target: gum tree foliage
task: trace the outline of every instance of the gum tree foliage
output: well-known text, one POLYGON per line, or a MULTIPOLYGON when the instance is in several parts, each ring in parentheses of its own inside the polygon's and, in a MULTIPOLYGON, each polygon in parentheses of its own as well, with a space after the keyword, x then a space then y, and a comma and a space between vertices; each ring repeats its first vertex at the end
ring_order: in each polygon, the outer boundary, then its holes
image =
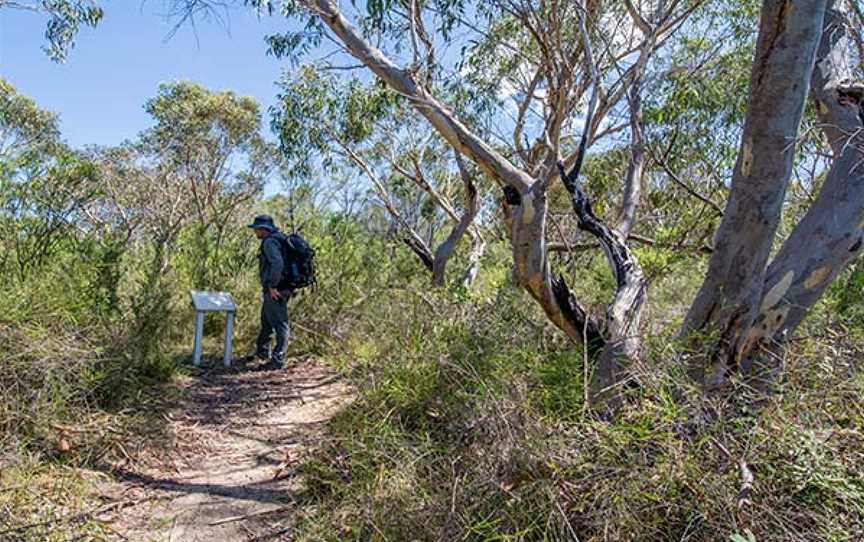
POLYGON ((92 163, 66 147, 60 138, 57 115, 42 109, 31 99, 18 93, 7 81, 0 79, 0 250, 0 268, 4 275, 24 280, 50 259, 77 230, 77 223, 84 208, 96 195, 96 172, 92 163))
POLYGON ((480 210, 481 201, 474 179, 474 174, 454 151, 434 133, 403 99, 379 83, 365 84, 356 78, 343 82, 323 68, 306 65, 280 83, 279 105, 273 112, 273 127, 280 137, 282 151, 292 165, 291 174, 305 178, 339 175, 345 169, 366 180, 388 218, 388 230, 405 243, 432 274, 433 285, 444 285, 446 266, 461 238, 467 234, 471 240, 467 268, 461 276, 462 285, 469 286, 476 276, 485 243, 474 220, 480 210), (438 234, 448 221, 453 224, 445 238, 438 234))
MULTIPOLYGON (((629 3, 541 3, 501 1, 481 4, 402 2, 369 3, 357 29, 343 16, 335 2, 282 2, 283 14, 307 16, 303 33, 318 44, 325 31, 388 86, 407 99, 447 143, 476 165, 499 187, 504 220, 513 251, 515 281, 538 302, 551 321, 599 360, 594 389, 603 390, 614 384, 621 366, 639 358, 638 326, 647 288, 641 268, 626 244, 639 205, 645 162, 641 95, 651 58, 701 3, 675 1, 641 8, 629 3), (569 170, 580 168, 587 148, 608 136, 629 130, 632 145, 614 230, 602 223, 571 174, 564 185, 572 196, 577 226, 599 240, 616 280, 616 293, 602 315, 592 315, 578 302, 561 275, 553 272, 547 250, 548 194, 563 165, 569 170), (447 96, 432 84, 438 70, 487 100, 490 117, 497 118, 497 125, 479 133, 440 100, 447 96), (456 63, 429 63, 437 48, 462 46, 456 63), (455 38, 454 28, 472 32, 472 38, 455 38), (398 67, 387 54, 404 59, 406 67, 398 67)), ((298 51, 297 33, 284 43, 298 51)), ((254 2, 260 8, 275 8, 273 3, 254 2)))
MULTIPOLYGON (((222 288, 248 269, 254 254, 248 230, 244 226, 266 181, 278 165, 276 149, 261 137, 261 114, 256 100, 229 92, 212 91, 194 83, 176 82, 162 85, 155 96, 143 105, 154 123, 134 139, 116 147, 91 149, 88 154, 98 170, 99 197, 89 203, 83 211, 83 224, 117 249, 116 259, 134 263, 134 271, 126 275, 137 295, 129 303, 132 343, 130 347, 139 358, 146 359, 156 353, 163 343, 156 339, 168 332, 170 323, 167 317, 174 290, 168 283, 183 275, 193 288, 222 288)), ((116 297, 119 285, 117 280, 109 284, 116 297)))
POLYGON ((164 168, 170 170, 183 179, 190 193, 193 212, 201 226, 215 229, 218 237, 224 235, 225 224, 235 215, 238 207, 258 194, 275 164, 275 149, 261 136, 262 120, 259 106, 253 98, 239 96, 230 91, 214 92, 194 83, 178 82, 161 85, 157 96, 147 101, 145 108, 155 122, 154 126, 141 134, 140 143, 145 151, 157 157, 164 168))
MULTIPOLYGON (((395 95, 388 110, 368 111, 363 109, 362 103, 379 101, 380 85, 364 85, 356 78, 344 88, 330 92, 331 101, 340 104, 327 110, 328 121, 322 121, 316 97, 306 95, 307 105, 289 104, 287 99, 304 100, 291 92, 284 93, 282 110, 277 115, 275 129, 281 134, 284 151, 290 147, 293 132, 318 134, 320 127, 335 123, 354 128, 340 133, 332 128, 325 131, 326 145, 292 146, 304 153, 314 152, 325 167, 335 158, 342 165, 348 164, 368 182, 389 219, 391 230, 408 246, 431 273, 433 285, 443 286, 448 262, 465 235, 471 240, 467 255, 468 264, 460 279, 463 285, 469 285, 476 276, 485 244, 475 220, 483 203, 476 182, 477 173, 418 117, 405 102, 395 95), (448 234, 437 235, 445 222, 451 222, 448 234)), ((433 38, 424 28, 419 13, 415 13, 415 30, 411 45, 425 84, 448 94, 452 105, 467 115, 468 109, 479 110, 480 101, 467 95, 452 74, 445 75, 439 62, 433 38)), ((309 18, 301 31, 268 37, 269 53, 288 58, 296 65, 303 55, 321 43, 324 29, 316 18, 309 18)), ((377 14, 368 20, 374 31, 396 36, 405 29, 384 13, 393 6, 369 4, 377 14)), ((343 67, 325 60, 316 68, 325 88, 333 83, 325 72, 343 67)), ((285 14, 299 13, 300 6, 284 2, 280 7, 285 14)), ((295 78, 291 84, 295 87, 303 81, 310 86, 308 67, 304 75, 295 78)), ((456 22, 455 17, 448 15, 442 30, 446 35, 456 22)), ((255 3, 257 8, 273 13, 274 3, 255 3)), ((438 6, 446 12, 452 4, 441 1, 438 6)))
MULTIPOLYGON (((156 96, 146 102, 145 108, 155 123, 135 140, 116 148, 100 150, 96 155, 100 165, 107 199, 92 210, 96 223, 108 225, 126 239, 153 239, 169 253, 184 230, 189 238, 182 249, 195 252, 186 260, 197 263, 191 271, 196 287, 214 287, 243 268, 248 253, 242 247, 249 233, 237 225, 246 218, 252 204, 278 166, 278 156, 274 146, 261 136, 262 122, 259 106, 253 98, 239 96, 230 91, 216 92, 190 82, 175 82, 161 85, 156 96)), ((168 253, 158 266, 169 265, 168 253)))
MULTIPOLYGON (((284 14, 307 15, 304 32, 318 44, 324 31, 416 109, 445 140, 497 185, 504 222, 513 251, 515 281, 537 301, 551 321, 576 342, 583 343, 598 363, 594 388, 601 392, 614 385, 624 366, 639 359, 639 323, 647 286, 637 259, 626 245, 640 203, 645 160, 641 90, 649 72, 651 58, 701 3, 673 1, 639 8, 631 3, 540 3, 501 1, 481 4, 402 2, 370 3, 358 20, 362 31, 351 24, 331 1, 282 3, 284 14), (602 315, 589 314, 567 285, 564 276, 553 271, 547 248, 549 193, 563 166, 569 171, 564 184, 571 200, 578 228, 596 238, 608 259, 617 290, 602 315), (575 179, 588 148, 605 137, 629 131, 631 146, 614 229, 594 214, 594 209, 575 179), (487 102, 489 116, 498 122, 487 130, 478 130, 443 102, 447 95, 433 85, 438 70, 487 102), (428 63, 439 47, 462 46, 456 63, 428 63), (454 28, 470 32, 471 38, 455 38, 454 28), (387 54, 407 64, 400 68, 387 54)), ((257 7, 274 8, 272 3, 256 2, 257 7)))
MULTIPOLYGON (((552 323, 585 347, 597 363, 593 385, 596 398, 612 395, 642 371, 640 318, 648 287, 640 265, 628 244, 638 217, 649 155, 663 172, 657 175, 700 202, 717 222, 706 279, 685 320, 682 334, 708 343, 707 355, 691 356, 694 376, 709 387, 724 383, 730 374, 765 358, 771 360, 833 279, 858 255, 862 242, 861 138, 862 130, 860 71, 861 4, 857 1, 808 0, 799 2, 764 0, 759 8, 759 23, 749 25, 752 3, 663 1, 635 2, 503 0, 483 3, 403 1, 370 2, 356 10, 331 0, 294 0, 285 2, 244 2, 303 21, 304 29, 271 42, 271 48, 303 56, 329 39, 412 105, 445 140, 501 188, 503 217, 513 249, 515 281, 536 300, 552 323), (549 263, 549 190, 561 177, 580 229, 594 237, 606 254, 617 288, 603 315, 590 314, 549 263), (578 176, 588 149, 605 136, 627 135, 629 156, 616 216, 607 223, 597 213, 578 176), (796 151, 808 90, 818 125, 831 150, 822 157, 827 170, 811 169, 812 201, 771 258, 793 174, 816 163, 796 151), (724 105, 718 88, 700 88, 697 80, 672 62, 701 57, 722 78, 722 69, 750 56, 746 98, 724 105), (428 78, 439 70, 487 98, 498 125, 483 132, 465 121, 428 78), (424 63, 431 50, 460 47, 454 63, 424 63), (706 22, 717 7, 736 16, 717 30, 706 22), (757 40, 749 56, 739 49, 755 31, 757 40), (662 99, 649 98, 646 119, 646 87, 661 90, 662 99), (715 145, 692 145, 716 133, 715 145), (693 164, 685 158, 694 146, 699 152, 693 164), (646 124, 655 134, 646 142, 646 124), (714 43, 699 42, 700 35, 714 43)), ((745 79, 738 77, 725 83, 738 91, 745 79)))
POLYGON ((7 9, 16 9, 34 12, 48 17, 45 32, 45 39, 47 43, 43 49, 52 60, 60 62, 64 61, 67 57, 69 50, 74 47, 76 36, 83 26, 95 28, 102 19, 104 12, 97 2, 90 0, 0 0, 0 10, 7 9))

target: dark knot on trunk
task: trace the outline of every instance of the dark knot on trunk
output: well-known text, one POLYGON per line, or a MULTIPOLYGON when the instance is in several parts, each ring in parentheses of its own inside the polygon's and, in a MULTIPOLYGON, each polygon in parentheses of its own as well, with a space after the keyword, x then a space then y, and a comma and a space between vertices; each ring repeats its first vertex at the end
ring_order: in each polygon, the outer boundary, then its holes
POLYGON ((522 201, 521 195, 518 190, 511 186, 508 185, 503 187, 504 201, 510 206, 517 206, 521 205, 522 201))

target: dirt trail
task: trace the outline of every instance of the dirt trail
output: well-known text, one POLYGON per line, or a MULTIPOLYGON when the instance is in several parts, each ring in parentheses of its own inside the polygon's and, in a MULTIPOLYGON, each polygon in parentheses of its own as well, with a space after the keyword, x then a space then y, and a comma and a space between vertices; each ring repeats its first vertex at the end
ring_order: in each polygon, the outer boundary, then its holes
POLYGON ((282 371, 261 371, 252 367, 228 372, 213 368, 197 376, 184 378, 185 398, 167 417, 171 439, 165 454, 153 460, 115 468, 113 474, 117 481, 101 488, 104 497, 127 503, 113 514, 110 526, 122 538, 134 541, 209 542, 289 539, 296 494, 303 484, 296 474, 296 468, 304 454, 325 437, 326 422, 350 400, 350 390, 335 375, 312 361, 304 361, 282 371))

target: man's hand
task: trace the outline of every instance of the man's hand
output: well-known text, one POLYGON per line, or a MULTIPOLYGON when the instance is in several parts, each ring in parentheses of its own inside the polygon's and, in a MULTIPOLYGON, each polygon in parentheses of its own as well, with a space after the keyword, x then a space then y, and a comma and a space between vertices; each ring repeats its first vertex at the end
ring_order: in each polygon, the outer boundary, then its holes
POLYGON ((277 300, 281 299, 281 295, 277 289, 275 288, 269 288, 269 294, 272 300, 277 300))

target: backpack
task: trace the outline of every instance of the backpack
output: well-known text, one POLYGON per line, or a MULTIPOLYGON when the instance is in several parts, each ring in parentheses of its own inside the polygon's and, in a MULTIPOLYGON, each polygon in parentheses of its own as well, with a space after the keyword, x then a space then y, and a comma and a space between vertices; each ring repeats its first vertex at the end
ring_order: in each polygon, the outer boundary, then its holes
POLYGON ((299 234, 293 233, 286 236, 279 236, 283 259, 285 264, 281 280, 277 287, 281 290, 289 289, 294 290, 316 285, 315 268, 315 251, 299 234))

